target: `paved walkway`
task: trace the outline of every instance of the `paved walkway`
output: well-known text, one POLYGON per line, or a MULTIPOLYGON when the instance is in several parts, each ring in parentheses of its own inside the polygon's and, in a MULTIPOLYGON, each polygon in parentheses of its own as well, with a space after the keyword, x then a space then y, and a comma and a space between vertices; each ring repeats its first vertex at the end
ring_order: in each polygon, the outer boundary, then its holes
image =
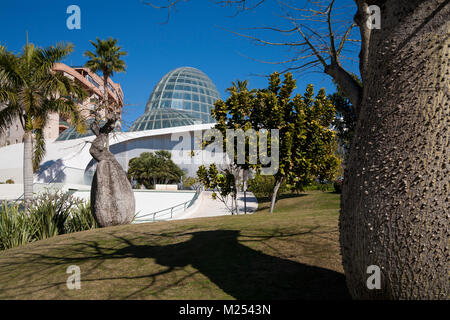
MULTIPOLYGON (((231 215, 231 212, 226 207, 224 203, 219 200, 214 200, 211 195, 212 195, 212 191, 203 191, 201 198, 197 199, 197 201, 201 201, 198 208, 193 211, 178 217, 174 217, 174 219, 187 219, 205 217, 211 217, 218 216, 231 215)), ((251 192, 247 192, 247 215, 255 212, 258 207, 258 203, 256 198, 251 192)), ((239 206, 239 214, 244 214, 244 196, 243 192, 239 192, 237 201, 239 206)), ((227 205, 231 208, 231 197, 229 197, 227 205)))

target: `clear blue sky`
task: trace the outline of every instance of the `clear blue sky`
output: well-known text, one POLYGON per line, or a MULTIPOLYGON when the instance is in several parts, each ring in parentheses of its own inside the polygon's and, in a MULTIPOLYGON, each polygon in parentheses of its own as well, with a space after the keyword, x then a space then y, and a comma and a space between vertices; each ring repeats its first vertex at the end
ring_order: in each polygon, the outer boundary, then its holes
MULTIPOLYGON (((253 12, 247 12, 234 17, 230 17, 235 11, 230 8, 222 8, 206 0, 191 0, 186 3, 182 3, 177 12, 173 13, 167 24, 161 24, 166 18, 166 12, 145 5, 139 0, 49 0, 35 1, 2 1, 0 12, 0 43, 15 52, 19 52, 26 42, 26 34, 28 30, 30 41, 41 47, 49 46, 61 41, 72 42, 76 49, 64 63, 71 65, 84 65, 86 59, 82 54, 87 50, 91 50, 92 46, 88 41, 97 38, 115 37, 128 54, 125 58, 127 73, 114 75, 113 80, 121 84, 125 97, 125 104, 123 117, 126 129, 135 119, 143 113, 147 99, 159 79, 172 69, 182 66, 190 66, 200 69, 210 77, 217 87, 222 98, 228 97, 224 89, 230 86, 231 81, 248 79, 252 88, 267 87, 267 80, 254 74, 269 74, 274 71, 281 70, 280 66, 260 63, 245 56, 263 60, 283 60, 289 53, 282 48, 278 47, 256 46, 248 40, 221 29, 222 27, 239 32, 242 27, 260 26, 275 20, 276 1, 268 0, 264 6, 253 12), (81 30, 69 30, 66 26, 66 21, 69 16, 66 12, 67 7, 74 4, 81 8, 81 30)), ((335 90, 330 77, 320 72, 294 75, 297 80, 298 92, 304 92, 307 84, 312 82, 317 90, 323 86, 329 94, 335 90)), ((352 72, 357 72, 357 62, 352 62, 348 66, 352 72)), ((354 10, 350 7, 348 17, 353 18, 354 10)), ((351 53, 355 59, 358 53, 351 53)))

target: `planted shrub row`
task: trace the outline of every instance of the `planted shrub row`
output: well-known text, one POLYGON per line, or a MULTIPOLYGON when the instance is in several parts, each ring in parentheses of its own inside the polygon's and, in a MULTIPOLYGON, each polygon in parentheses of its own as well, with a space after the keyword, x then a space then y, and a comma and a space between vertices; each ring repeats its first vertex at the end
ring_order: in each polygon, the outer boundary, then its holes
POLYGON ((35 198, 25 210, 21 204, 8 204, 3 202, 0 209, 0 250, 3 250, 19 246, 28 243, 59 235, 97 228, 98 226, 90 210, 90 204, 69 194, 60 191, 54 192, 48 190, 35 198))

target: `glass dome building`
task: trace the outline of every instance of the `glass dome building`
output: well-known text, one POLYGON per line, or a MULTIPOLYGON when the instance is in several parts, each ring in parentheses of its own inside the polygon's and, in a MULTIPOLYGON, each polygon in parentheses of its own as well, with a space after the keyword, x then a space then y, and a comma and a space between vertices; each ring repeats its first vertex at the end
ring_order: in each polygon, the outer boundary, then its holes
POLYGON ((164 76, 158 83, 151 94, 146 106, 145 113, 135 121, 129 131, 137 131, 172 127, 203 123, 213 123, 214 121, 211 115, 211 111, 214 107, 214 102, 220 98, 218 91, 212 81, 200 70, 190 67, 182 67, 171 71, 164 76))

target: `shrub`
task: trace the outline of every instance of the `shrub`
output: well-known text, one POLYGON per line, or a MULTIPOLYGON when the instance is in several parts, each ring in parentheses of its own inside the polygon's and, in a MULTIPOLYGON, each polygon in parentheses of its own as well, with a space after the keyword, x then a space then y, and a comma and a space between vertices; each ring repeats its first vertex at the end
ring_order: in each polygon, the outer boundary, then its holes
POLYGON ((7 249, 58 235, 97 228, 98 226, 90 210, 90 204, 69 194, 60 191, 52 192, 48 190, 35 198, 30 204, 26 211, 21 208, 19 204, 9 205, 6 202, 2 204, 0 214, 0 250, 7 249))
POLYGON ((4 182, 7 184, 14 184, 15 183, 14 180, 10 179, 9 179, 4 182))
MULTIPOLYGON (((248 180, 248 190, 252 192, 256 197, 260 198, 264 197, 270 199, 272 196, 275 183, 275 178, 271 175, 264 175, 256 174, 254 178, 248 180)), ((289 190, 285 182, 283 182, 280 187, 278 193, 279 195, 289 190)))
POLYGON ((99 227, 91 211, 90 202, 80 203, 72 210, 72 213, 66 222, 65 228, 65 232, 68 233, 77 232, 87 230, 94 229, 99 227))
POLYGON ((183 188, 192 189, 198 189, 201 185, 200 181, 197 178, 193 177, 188 177, 183 180, 183 188))
POLYGON ((22 245, 34 241, 35 229, 35 224, 31 222, 29 216, 22 210, 20 210, 20 205, 17 204, 9 205, 4 201, 1 206, 0 211, 0 250, 4 250, 22 245))
POLYGON ((30 217, 35 221, 37 234, 36 236, 39 240, 66 233, 65 224, 71 213, 72 207, 82 202, 76 198, 75 198, 68 193, 64 193, 60 191, 53 192, 47 190, 33 199, 28 209, 30 217))

